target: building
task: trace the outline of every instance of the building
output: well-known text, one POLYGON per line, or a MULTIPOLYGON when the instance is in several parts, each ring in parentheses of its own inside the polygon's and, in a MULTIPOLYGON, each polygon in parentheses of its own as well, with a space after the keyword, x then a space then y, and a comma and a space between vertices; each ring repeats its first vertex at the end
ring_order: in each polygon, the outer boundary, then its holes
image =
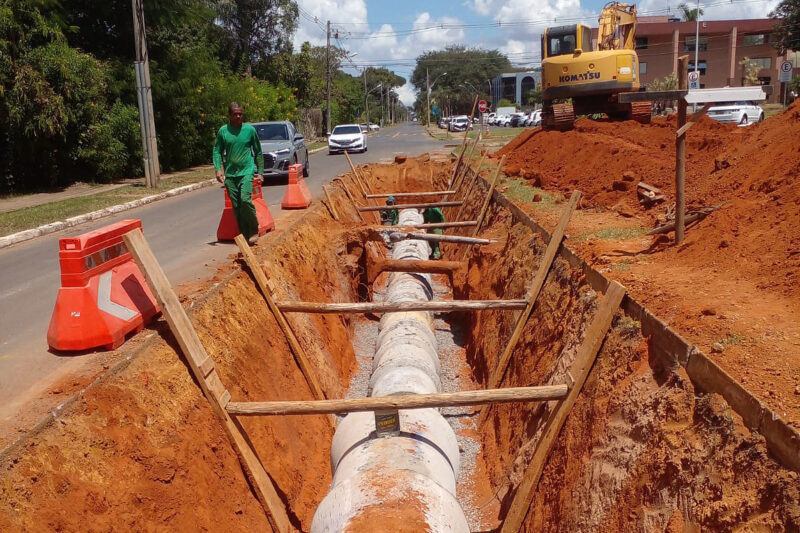
POLYGON ((517 104, 520 107, 525 104, 524 97, 527 92, 541 85, 541 72, 537 71, 530 71, 526 72, 504 73, 490 80, 491 86, 491 103, 492 109, 496 109, 498 102, 502 99, 506 99, 517 104))
MULTIPOLYGON (((760 84, 774 88, 767 101, 780 102, 782 85, 778 82, 780 64, 784 58, 778 56, 771 39, 772 31, 775 21, 771 19, 700 21, 699 27, 698 66, 701 88, 711 88, 743 85, 743 67, 740 63, 746 56, 759 67, 757 74, 760 84)), ((683 22, 678 19, 665 17, 641 17, 636 27, 636 50, 639 57, 641 82, 647 84, 677 71, 679 56, 689 55, 689 71, 694 71, 696 22, 683 22)), ((795 74, 799 73, 799 65, 795 63, 795 74)), ((597 32, 594 28, 595 44, 597 32)))

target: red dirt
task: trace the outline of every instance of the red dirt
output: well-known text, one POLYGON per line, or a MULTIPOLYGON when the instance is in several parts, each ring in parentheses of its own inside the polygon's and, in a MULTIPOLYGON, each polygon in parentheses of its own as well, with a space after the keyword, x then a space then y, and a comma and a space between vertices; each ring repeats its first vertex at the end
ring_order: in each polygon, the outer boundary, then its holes
MULTIPOLYGON (((800 186, 800 101, 786 111, 750 128, 739 128, 703 118, 687 134, 687 204, 691 206, 726 204, 686 231, 686 241, 676 248, 666 236, 642 237, 641 230, 653 228, 664 211, 664 205, 645 210, 637 201, 636 184, 639 180, 661 188, 669 203, 674 202, 674 119, 657 119, 650 125, 579 120, 574 131, 564 133, 535 130, 524 133, 494 155, 507 154, 506 172, 548 192, 566 193, 576 188, 584 193, 583 210, 572 216, 570 245, 604 274, 623 283, 635 297, 702 349, 796 427, 800 428, 800 322, 800 186), (633 237, 608 237, 602 231, 630 229, 633 237)), ((521 206, 547 227, 553 228, 559 212, 558 206, 528 203, 521 206)))

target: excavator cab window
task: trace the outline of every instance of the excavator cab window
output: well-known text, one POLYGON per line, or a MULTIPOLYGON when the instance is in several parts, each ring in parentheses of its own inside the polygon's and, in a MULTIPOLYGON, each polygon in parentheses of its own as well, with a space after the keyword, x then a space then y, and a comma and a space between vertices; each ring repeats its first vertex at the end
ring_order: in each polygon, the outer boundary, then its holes
POLYGON ((576 47, 576 28, 574 25, 571 33, 562 33, 548 32, 547 39, 547 57, 569 54, 573 53, 576 47))

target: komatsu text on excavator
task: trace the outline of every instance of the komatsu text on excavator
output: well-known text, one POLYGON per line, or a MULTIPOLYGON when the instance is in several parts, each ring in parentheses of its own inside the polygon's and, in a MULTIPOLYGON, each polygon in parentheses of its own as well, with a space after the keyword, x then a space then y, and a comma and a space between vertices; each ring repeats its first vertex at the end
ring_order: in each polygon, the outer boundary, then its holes
POLYGON ((571 129, 576 115, 604 113, 612 120, 624 120, 633 119, 643 123, 649 123, 651 115, 651 102, 619 103, 616 97, 620 92, 640 91, 639 64, 635 48, 636 5, 611 2, 604 6, 599 19, 596 51, 593 46, 591 28, 581 24, 548 28, 543 34, 541 43, 543 112, 542 117, 543 129, 571 129), (554 103, 554 100, 571 99, 571 103, 554 103))

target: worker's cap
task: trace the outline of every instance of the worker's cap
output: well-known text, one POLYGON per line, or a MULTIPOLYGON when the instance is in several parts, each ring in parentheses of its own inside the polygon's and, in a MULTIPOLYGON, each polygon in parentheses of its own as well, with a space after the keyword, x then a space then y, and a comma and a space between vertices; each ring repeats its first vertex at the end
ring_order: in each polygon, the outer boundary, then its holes
POLYGON ((395 199, 394 196, 389 196, 386 201, 387 204, 393 204, 395 203, 395 199))

